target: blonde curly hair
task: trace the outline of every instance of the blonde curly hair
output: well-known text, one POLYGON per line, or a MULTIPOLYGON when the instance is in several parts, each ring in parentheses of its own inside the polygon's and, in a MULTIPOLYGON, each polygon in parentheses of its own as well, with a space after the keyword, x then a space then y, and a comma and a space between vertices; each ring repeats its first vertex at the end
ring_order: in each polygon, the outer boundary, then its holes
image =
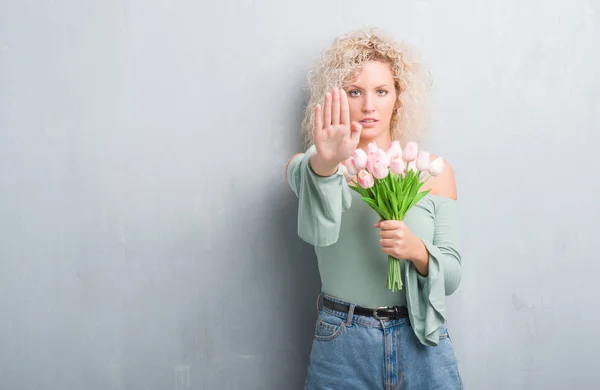
POLYGON ((421 66, 414 48, 406 43, 395 41, 377 29, 361 29, 335 39, 332 45, 322 52, 316 65, 308 74, 307 80, 309 95, 302 124, 302 130, 306 147, 313 145, 314 111, 317 104, 323 104, 324 94, 334 88, 344 88, 359 73, 363 64, 368 61, 374 60, 390 63, 398 96, 395 109, 390 122, 391 139, 398 140, 403 144, 408 140, 418 141, 422 136, 428 121, 428 93, 431 85, 430 74, 421 66))

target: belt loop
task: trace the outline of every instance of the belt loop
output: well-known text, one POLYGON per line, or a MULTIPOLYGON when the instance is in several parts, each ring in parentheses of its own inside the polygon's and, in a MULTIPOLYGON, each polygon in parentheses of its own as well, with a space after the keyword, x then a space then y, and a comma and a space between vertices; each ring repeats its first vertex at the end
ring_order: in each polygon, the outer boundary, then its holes
POLYGON ((354 304, 350 304, 346 321, 346 326, 349 327, 352 325, 353 318, 354 312, 356 305, 354 304))
POLYGON ((320 292, 318 296, 317 295, 316 303, 317 315, 320 312, 319 303, 321 296, 322 298, 323 292, 320 292))

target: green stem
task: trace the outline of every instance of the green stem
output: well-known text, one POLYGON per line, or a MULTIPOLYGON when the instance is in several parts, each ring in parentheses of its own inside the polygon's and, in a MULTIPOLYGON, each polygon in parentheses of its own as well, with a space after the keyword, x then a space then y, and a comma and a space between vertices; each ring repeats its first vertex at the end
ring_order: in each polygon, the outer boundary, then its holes
POLYGON ((401 273, 400 260, 395 258, 388 254, 388 275, 386 287, 393 292, 400 291, 403 287, 402 279, 401 278, 401 273))

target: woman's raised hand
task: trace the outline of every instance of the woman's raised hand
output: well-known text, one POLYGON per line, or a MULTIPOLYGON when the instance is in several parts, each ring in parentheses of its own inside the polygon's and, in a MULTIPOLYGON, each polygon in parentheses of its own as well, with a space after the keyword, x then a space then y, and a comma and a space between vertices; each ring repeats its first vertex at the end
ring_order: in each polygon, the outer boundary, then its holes
POLYGON ((350 157, 353 153, 359 142, 362 126, 357 122, 350 122, 350 115, 347 95, 343 89, 334 88, 331 92, 326 93, 325 98, 325 103, 323 109, 319 104, 315 108, 315 112, 314 141, 318 156, 317 160, 313 161, 313 168, 318 175, 319 171, 331 174, 336 170, 338 164, 350 157))

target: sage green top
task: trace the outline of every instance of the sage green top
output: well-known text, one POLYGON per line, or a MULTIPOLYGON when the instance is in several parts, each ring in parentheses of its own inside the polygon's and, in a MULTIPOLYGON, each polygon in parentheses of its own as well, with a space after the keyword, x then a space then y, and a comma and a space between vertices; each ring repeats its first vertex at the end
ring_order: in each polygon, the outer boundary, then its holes
POLYGON ((409 318, 415 334, 422 344, 434 346, 439 343, 439 328, 445 320, 445 296, 453 293, 460 283, 462 271, 459 249, 457 201, 444 197, 428 194, 409 210, 404 221, 412 232, 422 240, 429 253, 429 268, 427 278, 420 275, 410 261, 401 261, 403 289, 395 293, 386 288, 388 265, 387 255, 382 252, 379 241, 379 230, 373 226, 379 219, 377 213, 366 204, 354 190, 350 189, 340 168, 332 177, 317 176, 309 165, 310 157, 316 150, 314 144, 305 153, 294 158, 290 163, 287 170, 288 183, 298 198, 298 236, 315 247, 323 292, 343 300, 367 307, 406 305, 409 310, 409 318))

